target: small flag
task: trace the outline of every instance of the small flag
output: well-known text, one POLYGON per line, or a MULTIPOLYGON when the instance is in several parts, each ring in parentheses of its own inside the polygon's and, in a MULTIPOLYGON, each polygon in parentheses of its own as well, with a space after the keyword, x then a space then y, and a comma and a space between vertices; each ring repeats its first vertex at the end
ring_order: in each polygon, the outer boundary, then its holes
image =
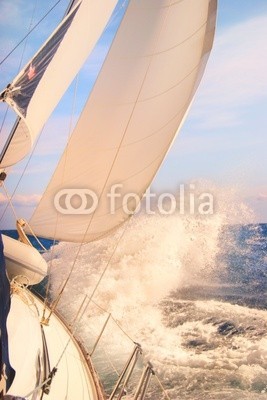
POLYGON ((27 75, 29 80, 33 79, 36 75, 36 67, 32 65, 32 62, 29 67, 29 69, 27 75))

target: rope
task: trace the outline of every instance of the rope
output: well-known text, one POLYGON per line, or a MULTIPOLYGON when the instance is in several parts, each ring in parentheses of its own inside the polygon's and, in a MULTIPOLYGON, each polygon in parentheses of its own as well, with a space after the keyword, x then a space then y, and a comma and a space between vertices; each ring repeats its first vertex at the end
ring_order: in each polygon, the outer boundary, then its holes
MULTIPOLYGON (((21 40, 9 54, 0 62, 0 67, 2 64, 14 51, 24 40, 26 40, 24 46, 18 70, 18 73, 21 67, 23 58, 25 51, 28 37, 32 32, 50 13, 61 1, 62 0, 58 0, 38 22, 31 28, 33 21, 34 15, 36 11, 37 4, 37 0, 36 1, 35 6, 32 15, 29 27, 29 30, 25 37, 21 40)), ((12 193, 11 198, 12 199, 17 190, 18 187, 24 175, 38 143, 43 132, 44 128, 41 131, 39 136, 33 148, 25 166, 23 170, 22 174, 15 187, 15 188, 12 193)), ((6 111, 0 130, 0 133, 2 129, 5 121, 8 110, 8 105, 6 111)), ((1 222, 5 214, 8 205, 7 205, 4 210, 1 216, 0 221, 1 222)))
POLYGON ((88 295, 85 295, 83 300, 74 318, 73 317, 73 321, 69 324, 70 329, 76 322, 76 320, 77 320, 80 313, 85 303, 87 296, 88 295))
MULTIPOLYGON (((25 52, 28 40, 26 39, 24 44, 21 56, 20 62, 18 68, 18 74, 21 68, 21 67, 25 52)), ((2 132, 3 126, 4 126, 9 109, 8 104, 6 104, 6 108, 5 112, 0 129, 0 135, 2 132)), ((31 28, 33 23, 33 21, 37 6, 37 0, 36 0, 35 5, 33 9, 29 26, 28 31, 28 33, 31 28)))
POLYGON ((47 379, 37 386, 30 392, 25 396, 23 397, 27 398, 34 394, 37 391, 43 388, 46 384, 50 382, 52 378, 55 374, 57 370, 56 368, 53 368, 47 379))
MULTIPOLYGON (((39 136, 36 141, 34 146, 33 147, 29 157, 27 161, 20 177, 10 197, 10 200, 12 200, 22 179, 24 176, 30 162, 32 158, 33 154, 40 139, 44 129, 44 127, 41 131, 39 136)), ((6 212, 8 205, 9 204, 7 204, 0 218, 0 224, 6 212)))
MULTIPOLYGON (((35 5, 33 9, 29 26, 28 31, 28 35, 30 34, 30 31, 32 27, 35 13, 36 13, 37 5, 38 0, 36 0, 35 3, 35 5)), ((22 64, 22 63, 26 48, 28 41, 28 36, 26 36, 23 40, 26 39, 24 43, 21 59, 18 68, 18 74, 21 68, 22 64)))
MULTIPOLYGON (((73 120, 77 102, 77 98, 78 82, 79 74, 77 74, 76 77, 75 81, 74 92, 71 110, 70 117, 68 135, 68 143, 70 138, 70 137, 73 126, 73 120)), ((47 286, 46 291, 46 296, 44 304, 43 315, 43 319, 45 319, 45 313, 47 308, 48 302, 48 295, 51 285, 51 274, 50 272, 52 267, 54 256, 53 258, 55 243, 55 237, 54 239, 51 254, 51 258, 49 264, 49 270, 47 286)), ((59 217, 57 213, 56 219, 55 230, 55 234, 56 232, 59 221, 59 217)), ((67 158, 68 144, 66 147, 66 154, 64 162, 64 172, 65 170, 66 160, 67 158)), ((63 293, 65 287, 63 284, 63 286, 59 292, 58 297, 62 293, 63 293)), ((71 275, 74 265, 70 272, 70 276, 71 275)), ((48 320, 51 315, 51 312, 48 317, 48 320)), ((51 309, 53 313, 53 305, 51 309)), ((63 181, 63 176, 62 179, 63 181)))
MULTIPOLYGON (((99 197, 99 202, 103 195, 114 166, 119 155, 123 142, 125 138, 136 107, 144 85, 152 62, 152 56, 148 65, 135 100, 132 110, 122 136, 115 155, 112 162, 101 191, 99 197)), ((79 247, 75 257, 68 277, 65 282, 52 307, 50 315, 53 311, 57 305, 60 300, 62 294, 71 276, 75 265, 81 250, 82 245, 85 241, 86 236, 92 223, 96 210, 92 214, 84 234, 82 242, 79 247)), ((88 304, 89 304, 97 289, 102 280, 103 277, 108 268, 110 262, 118 246, 119 242, 123 235, 126 229, 124 229, 123 233, 120 238, 103 272, 102 273, 98 282, 89 299, 88 304)), ((109 50, 109 52, 112 47, 112 43, 109 50)), ((102 67, 102 69, 105 64, 105 60, 102 67)), ((164 20, 165 24, 167 16, 164 20)), ((128 217, 128 222, 130 219, 128 217)), ((126 223, 126 228, 128 225, 126 223)), ((116 34, 113 40, 114 41, 116 34)))
POLYGON ((107 360, 114 371, 119 378, 120 374, 118 370, 116 368, 114 364, 113 364, 111 359, 105 347, 103 346, 102 348, 105 353, 107 360))
MULTIPOLYGON (((46 288, 46 294, 44 303, 43 314, 42 319, 45 320, 45 314, 48 304, 48 297, 49 291, 51 287, 51 272, 54 256, 53 258, 55 243, 56 245, 56 239, 54 238, 51 252, 51 256, 49 264, 48 273, 48 280, 46 288)), ((76 76, 75 81, 74 92, 71 110, 70 115, 69 125, 68 136, 68 141, 66 142, 69 142, 70 137, 73 125, 73 118, 75 111, 77 99, 78 82, 79 72, 76 76)), ((58 213, 56 217, 55 232, 56 232, 58 224, 58 213)), ((48 321, 51 314, 51 312, 48 317, 48 321)), ((66 148, 66 152, 68 148, 68 146, 67 145, 66 148)), ((65 164, 66 162, 66 157, 65 159, 65 164)))
MULTIPOLYGON (((12 199, 9 194, 3 181, 2 184, 2 185, 4 189, 8 203, 10 206, 16 221, 18 220, 18 216, 12 203, 12 199)), ((24 221, 28 227, 31 233, 34 237, 38 243, 44 251, 48 251, 47 250, 40 241, 33 231, 29 224, 25 219, 24 221)))
POLYGON ((18 216, 12 203, 12 198, 9 194, 6 188, 4 181, 2 181, 2 186, 3 188, 8 202, 6 207, 10 206, 13 213, 14 217, 16 221, 18 220, 18 216))
POLYGON ((17 44, 2 60, 0 63, 0 67, 8 58, 21 44, 24 40, 28 38, 28 37, 40 24, 50 13, 61 1, 62 0, 58 0, 48 11, 30 30, 28 32, 17 44))
POLYGON ((112 319, 118 327, 129 339, 131 341, 134 343, 136 342, 129 336, 129 335, 119 324, 117 321, 117 319, 116 321, 112 315, 111 317, 112 319))
POLYGON ((27 222, 29 221, 24 220, 30 231, 32 235, 38 243, 43 250, 46 251, 48 250, 40 241, 38 237, 36 236, 29 223, 27 222))
POLYGON ((16 280, 22 278, 25 282, 29 279, 23 275, 18 275, 10 282, 11 294, 16 294, 20 297, 22 301, 30 307, 30 306, 34 306, 36 309, 38 316, 39 314, 38 309, 36 306, 33 296, 27 291, 26 290, 28 286, 28 284, 23 284, 16 280))
MULTIPOLYGON (((78 322, 80 321, 91 302, 91 301, 99 286, 107 270, 110 265, 111 260, 113 257, 118 247, 120 242, 126 231, 128 227, 130 219, 128 219, 125 224, 120 236, 107 262, 105 267, 100 276, 98 281, 93 290, 89 298, 87 295, 88 301, 79 319, 78 318, 78 322)), ((77 254, 75 258, 74 265, 73 263, 71 274, 72 272, 75 264, 77 260, 78 255, 81 248, 81 245, 77 254)), ((67 279, 66 284, 70 277, 70 275, 67 279)), ((64 289, 66 285, 64 285, 63 289, 64 291, 64 289)))
MULTIPOLYGON (((126 222, 123 229, 121 234, 112 252, 106 265, 99 278, 97 283, 89 298, 87 295, 88 300, 83 312, 79 315, 80 312, 84 303, 84 300, 74 320, 76 327, 72 332, 73 336, 77 329, 77 325, 79 321, 80 321, 91 302, 97 290, 100 285, 105 274, 116 251, 122 238, 125 233, 129 223, 130 217, 126 222)), ((49 316, 50 317, 53 311, 54 311, 71 276, 75 266, 82 247, 85 241, 86 235, 91 225, 93 219, 94 213, 91 217, 90 221, 84 234, 82 242, 79 247, 74 259, 70 272, 61 289, 57 297, 53 303, 49 316)), ((117 158, 120 149, 127 131, 128 125, 127 125, 119 147, 108 174, 101 193, 100 198, 102 197, 105 188, 117 158)), ((59 364, 68 346, 72 339, 72 337, 70 336, 56 364, 54 371, 59 364)), ((112 317, 113 320, 116 324, 130 340, 134 342, 130 336, 122 329, 116 320, 112 317)), ((31 394, 35 392, 37 389, 36 387, 27 397, 31 394)), ((136 101, 136 104, 143 85, 142 85, 136 101)), ((45 384, 43 383, 38 387, 41 387, 45 384)), ((128 124, 129 124, 131 119, 131 114, 128 124)))
MULTIPOLYGON (((52 304, 51 307, 51 311, 48 317, 48 320, 55 308, 59 302, 63 292, 66 286, 67 285, 72 274, 75 266, 82 247, 85 242, 85 239, 88 231, 91 225, 95 211, 94 211, 91 216, 91 217, 84 234, 81 242, 79 246, 75 257, 71 268, 69 274, 57 296, 55 300, 52 304)), ((64 155, 63 156, 65 157, 64 161, 64 165, 62 177, 61 183, 63 181, 65 173, 65 167, 67 158, 68 150, 68 144, 67 144, 64 155)), ((103 186, 102 190, 100 194, 99 200, 101 199, 106 185, 112 170, 115 160, 114 161, 111 167, 106 180, 103 186)), ((119 9, 118 12, 114 14, 112 19, 107 26, 104 31, 106 31, 107 28, 113 21, 117 16, 119 12, 119 9)), ((56 231, 58 223, 58 214, 57 217, 55 229, 55 237, 56 235, 56 231)), ((125 6, 125 1, 121 6, 121 8, 126 8, 129 6, 127 5, 125 6)), ((104 271, 103 275, 104 275, 108 265, 104 271)), ((103 276, 101 274, 100 282, 103 276)), ((111 45, 110 47, 108 52, 110 51, 111 45)), ((95 291, 94 291, 92 295, 94 295, 95 291)), ((113 39, 114 42, 114 39, 116 35, 115 35, 113 39)), ((102 69, 104 64, 103 62, 102 69)), ((118 152, 115 158, 116 159, 118 152)), ((97 286, 99 285, 99 282, 97 286)))
MULTIPOLYGON (((108 312, 108 311, 98 304, 92 299, 91 298, 91 302, 102 311, 109 314, 111 319, 115 322, 116 325, 122 332, 131 342, 135 344, 136 342, 130 336, 121 326, 111 313, 108 312)), ((155 371, 155 378, 162 391, 164 395, 167 400, 171 400, 159 377, 155 371)), ((112 362, 104 346, 102 348, 104 351, 108 361, 113 369, 118 375, 119 377, 119 374, 112 362)), ((78 312, 79 312, 85 302, 85 299, 84 299, 80 308, 78 312)), ((145 355, 143 351, 142 352, 142 356, 143 360, 145 359, 145 355)), ((80 320, 81 319, 83 315, 78 319, 80 320)), ((86 308, 87 308, 89 304, 87 304, 86 308)), ((84 310, 83 314, 84 314, 85 310, 84 310)), ((84 296, 87 297, 89 296, 84 296)))
POLYGON ((163 385, 160 380, 156 372, 155 371, 154 377, 155 375, 155 380, 156 378, 157 382, 161 389, 166 399, 171 400, 163 385))
MULTIPOLYGON (((18 67, 18 74, 20 70, 26 49, 27 43, 28 42, 27 38, 26 38, 20 60, 18 67)), ((37 7, 37 0, 36 0, 31 17, 30 24, 29 23, 28 33, 30 32, 33 22, 37 7)), ((0 130, 0 134, 1 133, 6 120, 6 119, 9 109, 8 105, 7 104, 6 109, 2 122, 0 130)), ((3 212, 0 221, 0 223, 4 215, 7 208, 8 207, 6 207, 3 212)), ((12 200, 14 193, 13 191, 11 198, 9 199, 12 200)))
MULTIPOLYGON (((128 339, 134 344, 137 342, 132 338, 130 336, 120 325, 118 322, 109 311, 105 309, 94 301, 92 298, 90 301, 98 308, 105 313, 110 314, 110 317, 117 326, 128 339)), ((77 315, 80 311, 85 302, 85 301, 87 297, 89 301, 89 296, 87 295, 86 295, 77 313, 77 315)), ((81 317, 79 320, 81 319, 84 314, 84 313, 89 305, 90 304, 87 304, 82 316, 81 317)), ((76 316, 73 321, 70 325, 71 326, 73 325, 77 318, 76 316)))

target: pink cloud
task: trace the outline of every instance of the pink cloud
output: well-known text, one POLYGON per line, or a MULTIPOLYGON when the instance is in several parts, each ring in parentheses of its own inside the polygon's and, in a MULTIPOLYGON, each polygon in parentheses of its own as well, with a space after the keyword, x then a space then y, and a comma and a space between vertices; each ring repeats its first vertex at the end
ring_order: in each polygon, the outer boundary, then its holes
POLYGON ((262 201, 266 201, 267 199, 267 194, 260 193, 257 198, 257 200, 262 201))
MULTIPOLYGON (((41 197, 41 196, 37 194, 27 195, 22 195, 18 194, 13 197, 12 202, 13 205, 19 207, 23 206, 25 207, 29 207, 36 206, 39 201, 41 197)), ((1 193, 0 194, 0 205, 6 204, 7 202, 7 200, 5 196, 1 193)))

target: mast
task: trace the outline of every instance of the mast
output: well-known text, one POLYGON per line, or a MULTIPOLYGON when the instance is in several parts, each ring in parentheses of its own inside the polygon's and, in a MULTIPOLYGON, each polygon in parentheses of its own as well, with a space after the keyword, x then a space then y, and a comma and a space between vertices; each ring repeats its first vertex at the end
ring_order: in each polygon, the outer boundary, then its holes
POLYGON ((18 117, 15 122, 10 133, 4 146, 0 155, 0 165, 1 165, 7 151, 12 141, 19 124, 21 119, 18 117))

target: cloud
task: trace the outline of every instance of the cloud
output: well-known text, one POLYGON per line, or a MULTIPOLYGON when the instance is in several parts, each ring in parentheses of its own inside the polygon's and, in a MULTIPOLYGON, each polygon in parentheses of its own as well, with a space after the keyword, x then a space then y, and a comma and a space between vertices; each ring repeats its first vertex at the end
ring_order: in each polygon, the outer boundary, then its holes
POLYGON ((267 201, 267 194, 260 193, 257 198, 258 201, 267 201))
POLYGON ((23 26, 22 23, 23 23, 22 16, 22 12, 25 7, 21 7, 20 1, 14 1, 10 2, 10 1, 5 0, 1 2, 1 4, 0 23, 3 28, 4 26, 4 29, 10 28, 17 29, 18 26, 23 26), (8 18, 6 17, 12 14, 12 18, 8 18))
MULTIPOLYGON (((21 2, 21 0, 7 1, 9 0, 2 0, 0 7, 0 27, 1 41, 0 46, 1 62, 27 33, 27 27, 29 27, 30 23, 32 5, 27 2, 21 2)), ((1 80, 4 81, 13 77, 18 73, 18 67, 22 56, 22 51, 24 46, 23 44, 9 56, 1 66, 1 80)), ((4 83, 8 84, 8 81, 4 83)))
POLYGON ((257 101, 261 100, 267 96, 267 79, 266 75, 267 65, 267 44, 266 40, 267 34, 267 15, 256 17, 229 28, 215 37, 214 46, 199 93, 192 111, 192 116, 198 126, 208 129, 224 126, 236 126, 242 124, 242 118, 247 106, 257 101))
MULTIPOLYGON (((32 207, 37 205, 41 197, 40 195, 36 194, 28 195, 24 195, 18 194, 13 197, 12 202, 13 205, 19 207, 32 207)), ((1 193, 0 194, 0 205, 6 204, 7 202, 7 200, 5 196, 1 193)))
POLYGON ((243 139, 241 142, 239 136, 235 136, 231 130, 228 131, 226 130, 223 135, 211 134, 207 131, 201 132, 201 135, 187 134, 182 134, 174 144, 170 154, 175 157, 179 156, 183 154, 189 155, 190 154, 199 154, 201 151, 203 154, 214 153, 225 154, 229 152, 229 148, 233 152, 239 153, 250 152, 253 147, 257 147, 261 148, 266 146, 266 138, 261 136, 255 136, 243 133, 243 139))
POLYGON ((34 2, 19 0, 0 0, 0 35, 1 37, 0 46, 1 61, 7 56, 7 58, 0 67, 1 79, 1 86, 5 87, 18 73, 19 71, 35 53, 53 31, 64 14, 64 8, 66 5, 59 3, 53 10, 48 17, 43 20, 33 32, 29 34, 30 29, 34 27, 48 11, 52 6, 51 2, 42 2, 36 8, 34 2), (14 48, 20 43, 17 49, 14 48), (24 38, 22 44, 20 42, 24 38))

